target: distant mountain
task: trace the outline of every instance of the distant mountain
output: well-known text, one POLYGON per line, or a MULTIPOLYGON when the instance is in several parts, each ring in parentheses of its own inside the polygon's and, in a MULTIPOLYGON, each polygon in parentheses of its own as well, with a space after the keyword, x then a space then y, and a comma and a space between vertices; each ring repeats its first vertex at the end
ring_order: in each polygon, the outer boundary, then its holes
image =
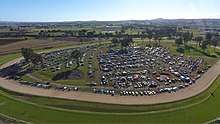
POLYGON ((133 24, 146 25, 160 25, 181 26, 187 26, 204 27, 220 27, 220 19, 169 19, 157 18, 159 19, 147 20, 133 20, 115 21, 76 21, 58 22, 16 22, 4 21, 0 21, 0 26, 10 26, 17 25, 15 26, 22 25, 60 25, 72 25, 77 24, 94 25, 129 25, 133 24))
MULTIPOLYGON (((220 19, 156 19, 154 20, 150 20, 151 25, 152 24, 157 25, 171 25, 186 26, 220 26, 220 19)), ((149 23, 149 20, 147 20, 148 21, 149 23)))

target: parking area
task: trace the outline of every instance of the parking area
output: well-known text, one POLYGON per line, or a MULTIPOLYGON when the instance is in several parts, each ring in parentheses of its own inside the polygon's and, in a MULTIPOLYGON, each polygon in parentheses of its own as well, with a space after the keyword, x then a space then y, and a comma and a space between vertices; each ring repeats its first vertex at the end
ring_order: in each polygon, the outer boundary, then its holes
POLYGON ((208 68, 204 66, 203 59, 199 58, 185 57, 182 55, 178 56, 174 56, 170 54, 168 49, 161 47, 147 47, 145 48, 137 47, 135 48, 129 48, 127 52, 122 52, 119 50, 110 49, 108 53, 100 54, 98 58, 100 66, 101 74, 100 86, 105 87, 98 90, 96 88, 95 92, 99 91, 98 93, 108 94, 113 95, 108 91, 112 91, 111 88, 115 90, 119 95, 128 96, 132 96, 155 95, 159 93, 165 93, 163 92, 173 93, 180 89, 186 88, 196 82, 201 76, 208 68))
POLYGON ((209 66, 204 64, 204 60, 200 58, 186 57, 182 55, 172 55, 167 48, 161 47, 130 47, 125 51, 116 48, 106 47, 98 48, 93 46, 89 47, 75 48, 56 51, 48 53, 42 53, 43 59, 44 60, 42 65, 33 67, 30 63, 23 60, 0 71, 1 76, 10 79, 20 80, 21 84, 29 85, 29 86, 47 89, 52 88, 57 90, 70 91, 78 91, 78 87, 74 85, 57 84, 53 81, 23 81, 19 78, 23 75, 31 73, 35 71, 39 71, 56 75, 56 74, 61 72, 62 74, 57 80, 65 80, 74 81, 80 79, 85 79, 86 83, 81 86, 89 90, 85 90, 99 94, 104 94, 113 96, 117 95, 126 96, 142 96, 149 95, 147 96, 156 95, 162 93, 174 93, 179 90, 191 86, 208 70, 209 66), (75 69, 76 63, 73 58, 70 57, 72 52, 77 49, 82 53, 79 63, 80 69, 76 71, 75 69), (67 71, 68 73, 62 73, 67 71))

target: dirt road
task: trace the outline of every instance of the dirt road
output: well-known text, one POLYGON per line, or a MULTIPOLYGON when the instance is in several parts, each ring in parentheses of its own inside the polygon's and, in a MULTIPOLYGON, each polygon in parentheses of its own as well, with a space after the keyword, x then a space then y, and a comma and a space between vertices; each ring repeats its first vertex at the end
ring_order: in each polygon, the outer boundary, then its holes
MULTIPOLYGON (((160 94, 153 96, 139 96, 135 97, 127 96, 109 96, 97 94, 82 92, 69 92, 57 91, 53 89, 42 89, 26 86, 24 86, 16 82, 16 81, 4 79, 5 78, 0 78, 0 87, 4 88, 8 90, 20 93, 32 95, 50 97, 55 98, 59 98, 73 100, 87 101, 103 103, 116 104, 130 105, 153 104, 164 103, 178 101, 180 100, 189 98, 199 94, 200 93, 206 90, 212 83, 220 74, 220 61, 218 61, 215 65, 208 70, 200 79, 198 79, 196 83, 189 87, 178 91, 175 93, 168 93, 160 94)), ((1 66, 2 69, 2 67, 6 67, 16 62, 20 59, 17 59, 12 61, 1 66)))

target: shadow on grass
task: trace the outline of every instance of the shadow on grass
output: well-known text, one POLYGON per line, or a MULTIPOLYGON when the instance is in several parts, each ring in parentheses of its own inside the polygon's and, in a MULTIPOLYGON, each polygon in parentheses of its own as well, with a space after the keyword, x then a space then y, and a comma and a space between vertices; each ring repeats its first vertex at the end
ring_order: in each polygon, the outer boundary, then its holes
POLYGON ((79 70, 77 69, 79 68, 74 68, 74 69, 62 72, 59 73, 55 75, 52 79, 54 81, 60 80, 75 79, 80 79, 82 77, 83 73, 79 70))

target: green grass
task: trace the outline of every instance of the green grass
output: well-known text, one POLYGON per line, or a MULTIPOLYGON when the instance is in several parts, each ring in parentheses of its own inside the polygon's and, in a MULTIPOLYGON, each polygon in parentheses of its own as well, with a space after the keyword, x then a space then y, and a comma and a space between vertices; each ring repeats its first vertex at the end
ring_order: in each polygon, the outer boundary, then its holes
MULTIPOLYGON (((219 57, 220 53, 220 49, 215 49, 217 48, 211 47, 209 46, 207 50, 204 50, 200 47, 199 47, 195 44, 189 42, 187 46, 188 46, 184 51, 183 53, 178 52, 177 49, 176 45, 174 41, 175 40, 162 40, 161 43, 162 46, 169 48, 169 49, 171 53, 176 55, 183 54, 186 56, 204 56, 212 58, 219 57)), ((144 42, 141 40, 137 40, 139 44, 144 44, 148 43, 148 40, 144 40, 146 41, 144 42)), ((152 43, 154 42, 153 40, 152 43)))
MULTIPOLYGON (((84 85, 89 82, 94 81, 96 82, 98 79, 96 77, 92 78, 89 78, 87 74, 89 69, 88 68, 88 63, 85 63, 84 66, 81 66, 77 69, 79 69, 81 73, 82 71, 82 77, 78 79, 70 80, 60 80, 54 81, 52 80, 54 76, 58 73, 59 73, 71 70, 75 68, 75 66, 74 66, 70 69, 66 70, 68 69, 63 69, 60 71, 55 73, 49 70, 45 71, 41 70, 37 71, 35 71, 32 73, 30 74, 33 75, 35 77, 41 79, 39 80, 50 81, 57 83, 64 84, 70 84, 80 86, 84 85)), ((94 65, 93 70, 97 70, 97 66, 95 67, 94 65)), ((93 63, 95 63, 95 60, 92 60, 93 63)), ((31 78, 27 80, 29 81, 33 79, 31 79, 31 78)))
MULTIPOLYGON (((86 81, 85 79, 73 80, 63 80, 57 81, 57 83, 66 84, 83 85, 84 85, 90 81, 92 81, 91 80, 96 82, 98 81, 98 77, 96 76, 92 79, 88 78, 88 76, 86 76, 86 81)), ((46 71, 47 72, 39 71, 35 71, 34 73, 33 71, 33 76, 34 76, 42 80, 48 81, 52 81, 51 80, 54 75, 52 72, 46 71)), ((14 53, 12 54, 11 54, 0 56, 0 65, 4 64, 19 57, 21 57, 21 54, 19 53, 14 53)), ((57 48, 45 49, 36 49, 38 53, 39 52, 45 52, 54 51, 58 49, 61 49, 61 47, 55 47, 57 48)), ((75 48, 81 46, 96 45, 100 44, 96 42, 94 43, 88 44, 84 44, 72 46, 63 47, 66 48, 75 48)), ((88 66, 88 64, 84 65, 86 66, 79 68, 83 71, 84 75, 87 75, 88 69, 86 68, 84 68, 88 66)), ((27 76, 23 76, 22 79, 28 81, 32 81, 35 79, 31 79, 33 78, 27 76)), ((98 64, 93 57, 93 62, 95 63, 94 70, 97 70, 98 68, 98 64)), ((106 45, 110 43, 110 41, 104 41, 106 42, 101 42, 101 44, 105 44, 106 45)), ((98 74, 99 73, 95 74, 98 75, 98 74)))
MULTIPOLYGON (((58 49, 64 48, 68 49, 66 48, 75 48, 81 46, 96 45, 100 44, 96 42, 95 42, 88 44, 89 43, 80 44, 82 45, 67 46, 59 46, 54 48, 46 49, 33 49, 36 50, 38 52, 45 52, 54 51, 58 49)), ((1 65, 7 62, 17 58, 22 56, 21 55, 20 53, 12 53, 10 54, 0 56, 0 65, 1 65)), ((106 42, 101 42, 101 44, 108 44, 111 42, 109 41, 104 41, 106 42)))
MULTIPOLYGON (((195 104, 197 104, 207 99, 210 95, 209 91, 199 95, 189 99, 177 102, 170 103, 166 104, 148 105, 137 105, 133 106, 121 105, 103 104, 99 103, 88 102, 76 101, 59 99, 55 99, 51 98, 41 97, 26 95, 19 94, 12 92, 8 92, 14 97, 19 98, 25 100, 35 103, 48 106, 65 109, 72 110, 88 111, 97 112, 119 113, 130 113, 143 112, 158 111, 172 109, 178 109, 180 106, 185 108, 186 107, 191 106, 195 104)), ((212 86, 215 87, 217 86, 212 86)))
POLYGON ((4 124, 24 124, 26 123, 15 119, 14 119, 3 116, 5 115, 0 115, 0 124, 2 122, 4 124))
MULTIPOLYGON (((33 97, 19 96, 12 93, 9 93, 4 90, 0 89, 0 103, 2 103, 0 106, 0 113, 22 120, 35 123, 93 123, 157 123, 202 123, 220 116, 219 106, 220 104, 220 77, 218 77, 209 90, 199 95, 194 97, 187 100, 182 101, 168 104, 157 105, 151 106, 125 106, 104 104, 92 103, 76 101, 72 101, 56 99, 51 99, 43 97, 33 97), (167 109, 171 111, 167 111, 153 113, 152 111, 163 110, 167 110, 167 109), (63 109, 48 108, 47 106, 57 107, 63 109), (214 92, 214 96, 210 96, 210 92, 214 92), (177 109, 172 111, 169 109, 171 108, 177 109), (73 110, 71 111, 63 110, 65 109, 73 110), (91 111, 89 112, 83 112, 85 111, 91 111), (121 114, 116 114, 115 112, 119 113, 121 114), (178 109, 182 107, 182 109, 178 109), (103 112, 105 113, 98 113, 103 112)), ((6 61, 1 63, 8 62, 6 61)))
POLYGON ((187 50, 184 51, 184 53, 181 53, 177 52, 177 49, 175 44, 174 41, 170 40, 166 40, 162 42, 161 41, 161 45, 165 47, 169 48, 170 52, 175 55, 185 54, 184 55, 184 56, 199 57, 203 58, 207 64, 212 65, 216 63, 219 59, 220 55, 219 57, 218 51, 220 54, 220 49, 216 49, 212 47, 209 47, 207 51, 202 50, 200 47, 196 47, 196 45, 195 44, 191 44, 191 46, 189 46, 187 50), (215 57, 211 56, 213 55, 217 57, 215 57))
POLYGON ((35 77, 45 81, 51 81, 52 77, 54 76, 52 72, 48 71, 36 71, 30 74, 33 75, 35 77))
POLYGON ((212 91, 217 88, 213 96, 209 97, 209 99, 197 105, 188 108, 177 110, 167 112, 149 113, 133 113, 117 114, 89 112, 71 111, 60 110, 52 108, 49 108, 43 105, 35 104, 30 103, 26 101, 23 101, 13 98, 13 96, 3 91, 0 92, 1 96, 0 97, 0 102, 5 102, 0 107, 0 112, 9 116, 13 117, 30 122, 37 123, 95 123, 151 123, 201 123, 215 118, 220 115, 220 111, 218 110, 220 103, 220 86, 219 88, 220 80, 220 76, 212 86, 209 90, 212 91))
POLYGON ((32 78, 26 75, 25 75, 21 77, 21 79, 27 81, 34 82, 37 81, 32 78))
MULTIPOLYGON (((53 82, 62 84, 66 84, 80 86, 84 86, 88 83, 93 82, 91 81, 98 82, 99 80, 99 69, 98 60, 96 58, 97 54, 98 56, 98 51, 96 51, 95 53, 94 51, 94 56, 91 60, 91 61, 93 65, 92 70, 95 71, 95 76, 91 78, 87 74, 89 70, 88 64, 89 56, 88 54, 85 58, 84 66, 81 66, 77 69, 82 73, 82 77, 78 79, 66 80, 60 80, 54 81, 52 80, 54 76, 58 73, 69 71, 75 69, 76 64, 75 66, 74 64, 71 68, 68 69, 64 68, 61 68, 61 70, 56 72, 55 73, 50 70, 42 71, 44 70, 35 71, 32 73, 30 74, 33 76, 40 79, 41 80, 53 82)), ((32 81, 33 79, 25 77, 26 81, 32 81)))
POLYGON ((8 62, 9 61, 13 60, 21 56, 19 55, 21 54, 10 54, 8 55, 0 56, 0 66, 8 62))

